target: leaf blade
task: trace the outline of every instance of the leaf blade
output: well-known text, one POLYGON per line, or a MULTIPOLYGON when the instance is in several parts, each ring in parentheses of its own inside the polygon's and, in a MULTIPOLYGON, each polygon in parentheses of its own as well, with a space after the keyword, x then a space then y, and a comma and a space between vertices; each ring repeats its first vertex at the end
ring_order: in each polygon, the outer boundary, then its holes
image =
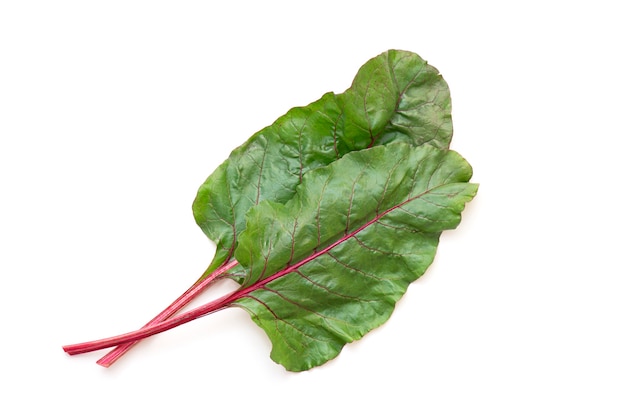
POLYGON ((448 86, 437 71, 416 54, 405 51, 390 50, 370 60, 360 68, 351 87, 342 94, 326 93, 321 99, 306 106, 292 109, 274 123, 255 134, 243 145, 235 150, 231 155, 205 182, 199 189, 193 204, 193 212, 197 223, 206 235, 217 244, 215 256, 204 276, 232 258, 239 232, 245 228, 245 215, 249 209, 265 199, 283 203, 291 198, 303 175, 309 170, 324 166, 350 152, 379 144, 394 142, 405 142, 417 145, 429 141, 442 148, 448 148, 451 136, 451 123, 448 86), (417 117, 401 115, 408 107, 433 100, 434 89, 441 104, 441 111, 417 117), (432 130, 436 126, 450 125, 449 129, 432 130), (427 74, 419 79, 418 74, 427 74))
POLYGON ((264 202, 249 211, 246 230, 241 234, 236 256, 242 267, 249 271, 244 285, 250 289, 247 295, 236 301, 236 305, 246 309, 256 323, 264 329, 272 342, 272 358, 290 370, 305 370, 323 363, 336 356, 345 344, 359 338, 388 319, 395 305, 410 283, 423 274, 432 261, 441 231, 457 227, 464 206, 475 195, 477 186, 469 183, 471 168, 456 152, 439 150, 429 146, 413 147, 403 144, 395 144, 352 153, 326 167, 313 171, 306 175, 294 198, 286 203, 264 202), (340 208, 334 216, 327 212, 319 229, 324 248, 317 248, 317 239, 311 239, 311 223, 316 221, 320 193, 323 207, 340 208), (354 201, 359 203, 348 216, 349 203, 345 198, 349 192, 354 194, 354 201), (396 246, 398 231, 406 237, 396 246), (293 254, 293 240, 298 242, 297 253, 293 254), (432 221, 441 217, 441 223, 432 221))
POLYGON ((359 71, 351 87, 340 98, 346 114, 346 135, 351 141, 353 149, 362 149, 373 143, 382 144, 400 141, 416 145, 427 143, 443 149, 448 149, 452 136, 451 101, 449 87, 437 69, 431 66, 418 55, 407 51, 390 50, 367 62, 359 71))

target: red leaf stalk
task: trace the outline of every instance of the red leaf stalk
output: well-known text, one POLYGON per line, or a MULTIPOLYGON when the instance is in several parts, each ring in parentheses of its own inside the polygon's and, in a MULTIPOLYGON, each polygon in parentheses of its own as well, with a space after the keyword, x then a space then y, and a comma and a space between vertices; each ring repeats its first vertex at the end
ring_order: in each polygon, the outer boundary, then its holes
MULTIPOLYGON (((219 278, 226 272, 238 264, 237 260, 233 260, 218 268, 209 275, 191 287, 163 311, 141 328, 144 329, 160 323, 170 318, 188 304, 219 278)), ((109 367, 140 341, 136 340, 125 344, 121 344, 97 361, 98 364, 104 367, 109 367)))

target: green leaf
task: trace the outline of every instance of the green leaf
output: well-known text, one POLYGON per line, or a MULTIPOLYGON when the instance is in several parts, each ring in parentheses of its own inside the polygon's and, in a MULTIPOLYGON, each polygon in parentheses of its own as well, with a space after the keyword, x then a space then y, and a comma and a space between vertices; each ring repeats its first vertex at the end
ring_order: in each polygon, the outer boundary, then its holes
POLYGON ((363 149, 374 144, 383 144, 398 140, 415 145, 427 143, 442 149, 448 149, 452 136, 451 101, 448 86, 439 73, 437 69, 429 65, 416 54, 404 51, 390 50, 370 60, 360 69, 351 86, 339 99, 345 111, 345 129, 346 141, 350 142, 352 149, 363 149))
POLYGON ((245 213, 262 200, 285 201, 291 198, 304 173, 311 169, 324 166, 338 158, 337 144, 341 113, 334 94, 329 92, 319 100, 305 107, 292 109, 272 125, 260 131, 242 146, 233 151, 229 158, 210 176, 200 188, 193 205, 193 212, 198 224, 208 237, 216 243, 216 256, 209 270, 215 268, 232 257, 238 234, 245 228, 245 213))
MULTIPOLYGON (((390 50, 367 62, 359 71, 351 87, 342 94, 327 93, 321 99, 306 106, 294 108, 271 125, 258 132, 232 154, 200 187, 193 205, 194 216, 201 229, 216 245, 215 257, 205 274, 209 273, 232 258, 239 233, 245 228, 245 215, 250 208, 265 200, 285 202, 293 196, 295 189, 307 171, 327 165, 349 152, 391 142, 405 142, 416 145, 429 143, 441 148, 448 148, 452 133, 449 91, 447 85, 436 69, 429 65, 417 55, 411 52, 390 50)), ((239 269, 232 269, 231 274, 236 275, 239 269)))
POLYGON ((268 201, 262 202, 248 212, 246 229, 240 235, 235 256, 247 273, 243 285, 247 294, 232 304, 246 309, 253 319, 268 335, 273 345, 271 358, 289 370, 300 371, 322 364, 338 355, 343 346, 385 322, 410 283, 422 275, 433 260, 441 231, 457 227, 464 206, 476 193, 477 185, 468 183, 473 173, 468 163, 455 152, 426 145, 418 147, 398 143, 350 153, 334 163, 306 174, 294 197, 285 204, 268 201))
POLYGON ((272 358, 289 370, 299 371, 320 365, 337 356, 345 344, 358 339, 387 320, 410 283, 422 275, 433 260, 441 231, 457 227, 466 203, 477 193, 477 185, 469 183, 473 170, 461 156, 448 149, 452 135, 449 88, 438 71, 412 52, 390 50, 368 61, 357 74, 350 88, 341 94, 328 93, 308 106, 293 108, 234 151, 201 186, 193 205, 194 217, 205 234, 217 244, 214 259, 199 281, 140 330, 114 337, 63 347, 67 353, 77 354, 122 344, 99 363, 108 366, 139 340, 233 305, 244 308, 272 341, 272 358), (175 317, 170 317, 214 280, 228 275, 242 284, 238 290, 175 317))

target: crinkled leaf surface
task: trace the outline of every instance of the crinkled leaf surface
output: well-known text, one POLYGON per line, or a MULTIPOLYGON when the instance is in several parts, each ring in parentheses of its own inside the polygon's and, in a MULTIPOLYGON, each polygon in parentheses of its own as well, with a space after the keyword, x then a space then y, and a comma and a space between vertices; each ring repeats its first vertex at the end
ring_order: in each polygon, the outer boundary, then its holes
POLYGON ((410 283, 422 275, 433 260, 441 231, 457 227, 465 204, 475 196, 477 185, 469 183, 472 173, 470 165, 454 151, 443 150, 427 145, 417 147, 398 143, 350 153, 330 165, 307 173, 293 198, 284 204, 270 201, 262 202, 248 211, 246 229, 240 234, 235 256, 247 273, 243 286, 248 289, 247 294, 232 304, 247 309, 253 319, 268 335, 272 343, 272 359, 292 371, 306 370, 334 358, 345 345, 385 322, 410 283))
POLYGON ((330 93, 325 95, 319 100, 305 107, 292 109, 272 125, 258 132, 242 146, 233 151, 229 158, 210 176, 200 188, 193 205, 193 212, 198 224, 208 237, 214 241, 217 247, 215 258, 210 268, 215 268, 232 257, 238 235, 244 228, 246 211, 263 200, 285 201, 292 197, 296 186, 300 181, 303 174, 310 169, 323 166, 339 158, 337 143, 341 112, 334 94, 330 93))
POLYGON ((427 143, 439 148, 448 149, 452 136, 451 101, 448 86, 435 68, 429 65, 416 54, 404 51, 390 50, 368 61, 358 72, 351 87, 338 98, 345 112, 344 121, 345 141, 349 143, 351 150, 362 149, 375 144, 383 144, 398 140, 416 145, 427 143))
POLYGON ((452 134, 450 98, 448 86, 435 68, 429 65, 416 54, 404 51, 390 50, 367 62, 359 71, 351 87, 342 94, 327 93, 321 99, 304 107, 293 108, 273 124, 255 134, 243 145, 235 150, 230 156, 201 186, 193 205, 194 218, 205 234, 216 243, 216 253, 207 273, 231 259, 237 242, 238 234, 245 228, 245 214, 252 207, 265 200, 285 202, 293 196, 295 189, 307 171, 327 165, 349 152, 396 141, 417 145, 428 143, 443 149, 448 147, 452 134))

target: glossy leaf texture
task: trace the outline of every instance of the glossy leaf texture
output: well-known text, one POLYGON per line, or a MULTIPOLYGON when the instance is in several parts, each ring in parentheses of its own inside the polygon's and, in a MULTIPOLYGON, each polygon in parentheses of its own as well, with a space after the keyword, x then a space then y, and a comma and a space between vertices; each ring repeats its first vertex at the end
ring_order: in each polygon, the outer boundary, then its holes
MULTIPOLYGON (((350 88, 341 94, 328 93, 308 106, 293 108, 274 123, 255 134, 244 144, 233 152, 200 187, 193 205, 194 216, 201 229, 216 245, 215 256, 205 275, 232 259, 239 233, 245 228, 245 215, 250 208, 265 200, 285 202, 293 196, 295 189, 307 171, 325 166, 350 152, 392 142, 404 142, 415 145, 427 143, 443 149, 448 148, 452 135, 451 109, 449 89, 439 72, 413 52, 390 50, 368 61, 358 72, 350 88)), ((230 275, 241 274, 241 269, 233 268, 230 275)))
POLYGON ((478 186, 469 182, 472 175, 471 166, 456 152, 425 145, 419 147, 398 143, 350 153, 327 166, 307 173, 293 198, 284 204, 268 201, 262 202, 247 213, 247 228, 241 233, 235 256, 247 273, 243 284, 245 295, 231 304, 245 309, 272 341, 272 359, 292 371, 305 370, 322 364, 338 355, 344 345, 359 338, 386 321, 410 283, 422 275, 433 260, 441 231, 457 227, 466 203, 474 197, 478 186))

